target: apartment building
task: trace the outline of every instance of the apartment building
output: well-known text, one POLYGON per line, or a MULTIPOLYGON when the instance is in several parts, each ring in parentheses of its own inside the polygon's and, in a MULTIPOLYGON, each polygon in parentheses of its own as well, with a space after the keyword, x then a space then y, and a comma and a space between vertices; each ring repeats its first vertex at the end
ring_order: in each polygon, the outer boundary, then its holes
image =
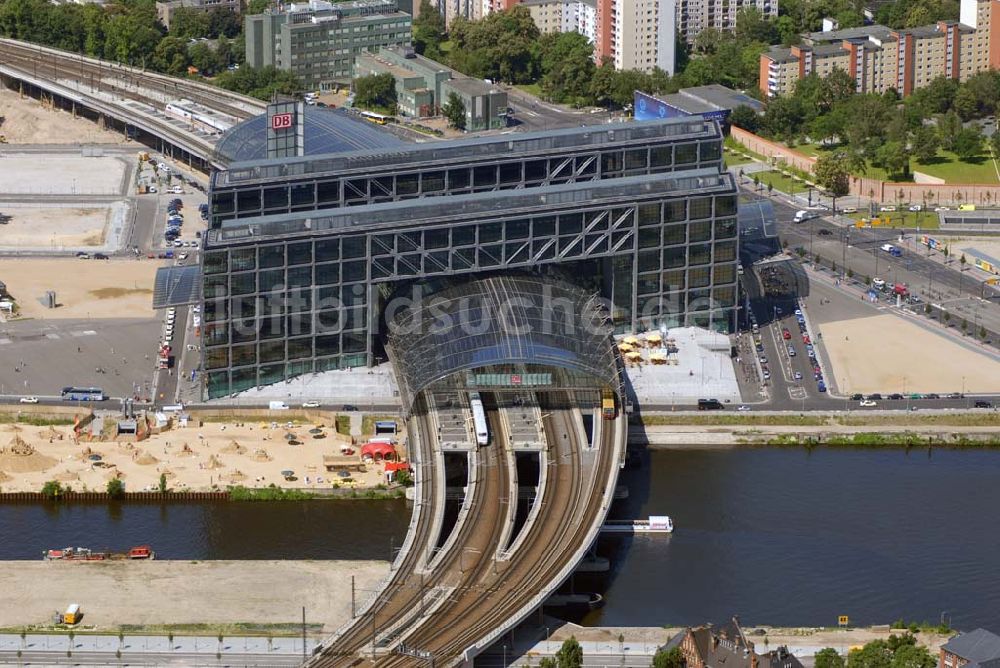
POLYGON ((778 0, 677 0, 676 9, 676 20, 677 32, 688 44, 693 43, 699 33, 710 28, 725 32, 735 31, 736 19, 739 12, 746 8, 756 8, 764 17, 776 17, 778 13, 778 0))
POLYGON ((169 30, 171 21, 174 14, 180 8, 190 9, 194 11, 206 13, 218 8, 239 14, 241 10, 240 0, 167 0, 156 2, 157 18, 169 30))
POLYGON ((792 93, 798 80, 814 72, 824 78, 837 67, 854 77, 858 92, 877 93, 894 90, 904 97, 942 76, 962 81, 979 72, 1000 67, 1000 33, 1000 21, 993 22, 991 12, 996 0, 961 0, 961 21, 940 21, 935 24, 896 31, 880 25, 806 34, 802 36, 802 44, 788 48, 774 46, 760 57, 759 87, 769 98, 792 93))
POLYGON ((596 14, 597 0, 524 0, 523 5, 529 9, 533 20, 541 33, 566 32, 576 32, 585 36, 592 44, 596 39, 596 14))
POLYGON ((611 61, 617 70, 636 69, 648 72, 657 67, 673 75, 675 67, 676 47, 676 0, 597 0, 595 15, 595 58, 600 62, 611 61))
POLYGON ((380 48, 390 46, 408 46, 411 42, 411 16, 399 11, 396 0, 352 0, 335 4, 324 0, 309 0, 308 4, 292 4, 276 10, 266 10, 263 14, 247 16, 245 20, 246 62, 253 67, 273 66, 294 73, 306 88, 330 89, 351 82, 355 57, 364 52, 377 52, 380 48))

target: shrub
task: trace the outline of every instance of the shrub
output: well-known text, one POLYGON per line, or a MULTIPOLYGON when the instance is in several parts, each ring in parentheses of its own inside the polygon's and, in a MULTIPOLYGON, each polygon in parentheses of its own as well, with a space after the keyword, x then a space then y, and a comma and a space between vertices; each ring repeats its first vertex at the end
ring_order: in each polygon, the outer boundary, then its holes
POLYGON ((61 484, 57 481, 53 481, 49 480, 43 486, 41 492, 48 500, 58 500, 64 491, 61 484))
POLYGON ((120 499, 124 497, 125 493, 125 486, 123 481, 117 478, 113 478, 107 482, 107 494, 113 499, 120 499))

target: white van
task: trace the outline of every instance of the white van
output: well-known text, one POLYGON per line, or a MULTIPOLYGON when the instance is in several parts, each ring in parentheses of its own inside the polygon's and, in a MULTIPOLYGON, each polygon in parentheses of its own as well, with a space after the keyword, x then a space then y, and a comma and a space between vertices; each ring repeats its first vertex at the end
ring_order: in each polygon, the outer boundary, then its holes
POLYGON ((175 405, 169 405, 161 407, 161 412, 167 413, 170 412, 178 412, 176 413, 182 412, 184 408, 182 404, 177 404, 175 405))
POLYGON ((796 212, 792 222, 798 223, 819 217, 817 213, 804 210, 800 210, 796 212))

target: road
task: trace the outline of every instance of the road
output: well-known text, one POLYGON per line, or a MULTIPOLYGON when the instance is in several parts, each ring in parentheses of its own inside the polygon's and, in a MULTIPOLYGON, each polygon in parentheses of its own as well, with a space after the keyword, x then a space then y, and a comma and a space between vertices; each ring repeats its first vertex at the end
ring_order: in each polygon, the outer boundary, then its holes
POLYGON ((603 109, 598 113, 592 113, 588 110, 575 110, 546 102, 513 86, 501 86, 507 93, 509 105, 515 110, 512 119, 512 126, 524 131, 539 131, 604 123, 608 121, 610 115, 603 109))

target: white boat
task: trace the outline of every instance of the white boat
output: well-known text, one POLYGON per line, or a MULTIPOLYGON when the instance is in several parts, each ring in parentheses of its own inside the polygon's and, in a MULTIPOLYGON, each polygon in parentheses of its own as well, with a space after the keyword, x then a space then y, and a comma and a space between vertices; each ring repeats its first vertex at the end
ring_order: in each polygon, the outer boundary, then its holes
POLYGON ((672 533, 674 528, 672 520, 669 516, 649 516, 648 520, 607 520, 601 528, 601 532, 608 533, 672 533))

